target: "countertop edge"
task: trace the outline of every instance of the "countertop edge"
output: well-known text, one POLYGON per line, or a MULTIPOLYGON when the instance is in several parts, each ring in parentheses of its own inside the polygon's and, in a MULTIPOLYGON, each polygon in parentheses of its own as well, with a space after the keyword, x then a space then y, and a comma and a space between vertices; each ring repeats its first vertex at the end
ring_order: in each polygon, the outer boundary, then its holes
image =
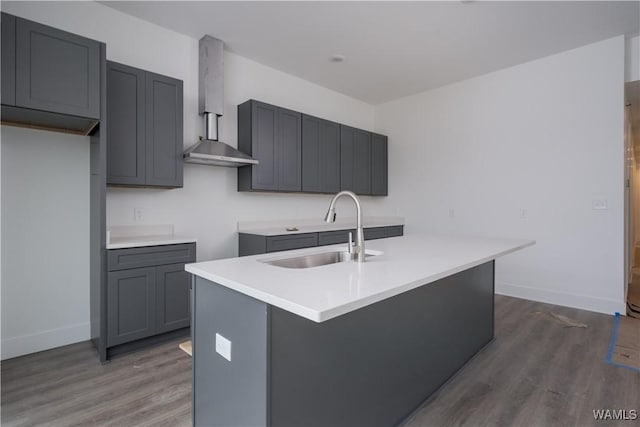
POLYGON ((155 240, 151 239, 149 240, 141 236, 137 242, 133 239, 129 241, 116 243, 106 243, 106 250, 118 249, 122 249, 140 247, 159 246, 176 244, 193 243, 197 243, 197 238, 183 237, 175 237, 171 238, 169 237, 161 239, 155 240))
POLYGON ((190 264, 185 265, 185 271, 221 285, 263 302, 277 307, 315 322, 320 323, 369 305, 431 283, 441 279, 528 247, 533 246, 536 242, 532 240, 502 251, 495 253, 441 272, 433 275, 414 280, 403 285, 396 286, 392 289, 385 290, 356 301, 352 301, 323 311, 316 310, 296 304, 290 301, 273 295, 224 277, 205 271, 190 264))

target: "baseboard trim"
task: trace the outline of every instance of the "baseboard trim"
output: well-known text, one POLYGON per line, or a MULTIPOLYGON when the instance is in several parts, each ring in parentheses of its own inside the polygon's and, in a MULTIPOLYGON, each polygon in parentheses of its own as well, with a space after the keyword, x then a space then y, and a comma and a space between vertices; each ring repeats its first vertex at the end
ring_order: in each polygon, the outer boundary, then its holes
POLYGON ((565 293, 561 292, 529 287, 496 281, 495 286, 495 293, 502 295, 542 302, 557 305, 581 309, 589 311, 613 315, 617 312, 622 313, 626 313, 626 306, 624 301, 620 301, 584 295, 565 293))
POLYGON ((38 352, 79 342, 90 340, 90 322, 83 323, 22 336, 7 338, 3 338, 1 342, 1 360, 4 360, 24 355, 38 352))

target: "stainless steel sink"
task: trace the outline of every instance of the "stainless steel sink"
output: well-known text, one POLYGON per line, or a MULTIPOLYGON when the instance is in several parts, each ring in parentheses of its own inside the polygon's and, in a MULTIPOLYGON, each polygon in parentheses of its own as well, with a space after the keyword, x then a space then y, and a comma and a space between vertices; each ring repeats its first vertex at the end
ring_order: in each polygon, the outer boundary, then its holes
MULTIPOLYGON (((330 251, 289 258, 270 260, 259 260, 262 262, 267 264, 285 268, 310 268, 347 261, 352 260, 352 255, 345 251, 330 251)), ((378 253, 365 253, 366 257, 378 255, 378 253)))

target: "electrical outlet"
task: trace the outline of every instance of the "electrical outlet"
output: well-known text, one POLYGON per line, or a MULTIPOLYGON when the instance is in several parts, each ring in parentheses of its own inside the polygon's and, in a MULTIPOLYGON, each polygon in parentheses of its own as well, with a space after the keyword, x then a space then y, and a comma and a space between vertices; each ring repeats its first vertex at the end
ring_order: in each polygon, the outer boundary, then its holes
POLYGON ((142 221, 144 217, 144 210, 141 208, 134 208, 134 212, 133 213, 134 217, 134 221, 142 221))
POLYGON ((452 208, 450 208, 449 211, 449 216, 450 218, 454 218, 455 216, 455 210, 452 208))
POLYGON ((592 202, 592 209, 595 210, 604 210, 608 209, 607 199, 593 199, 592 202))
POLYGON ((216 352, 226 359, 226 360, 231 361, 231 348, 232 342, 216 332, 215 339, 215 348, 216 352))

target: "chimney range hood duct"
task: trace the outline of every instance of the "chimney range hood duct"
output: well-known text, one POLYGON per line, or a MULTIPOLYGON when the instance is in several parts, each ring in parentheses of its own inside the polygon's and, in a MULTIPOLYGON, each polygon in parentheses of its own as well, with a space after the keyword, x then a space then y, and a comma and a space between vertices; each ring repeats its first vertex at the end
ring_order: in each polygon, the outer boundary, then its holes
POLYGON ((185 162, 228 167, 237 167, 259 163, 248 155, 218 140, 218 118, 223 115, 224 105, 224 96, 223 42, 210 36, 206 35, 199 42, 199 113, 204 116, 205 124, 205 137, 184 152, 183 157, 185 162))

